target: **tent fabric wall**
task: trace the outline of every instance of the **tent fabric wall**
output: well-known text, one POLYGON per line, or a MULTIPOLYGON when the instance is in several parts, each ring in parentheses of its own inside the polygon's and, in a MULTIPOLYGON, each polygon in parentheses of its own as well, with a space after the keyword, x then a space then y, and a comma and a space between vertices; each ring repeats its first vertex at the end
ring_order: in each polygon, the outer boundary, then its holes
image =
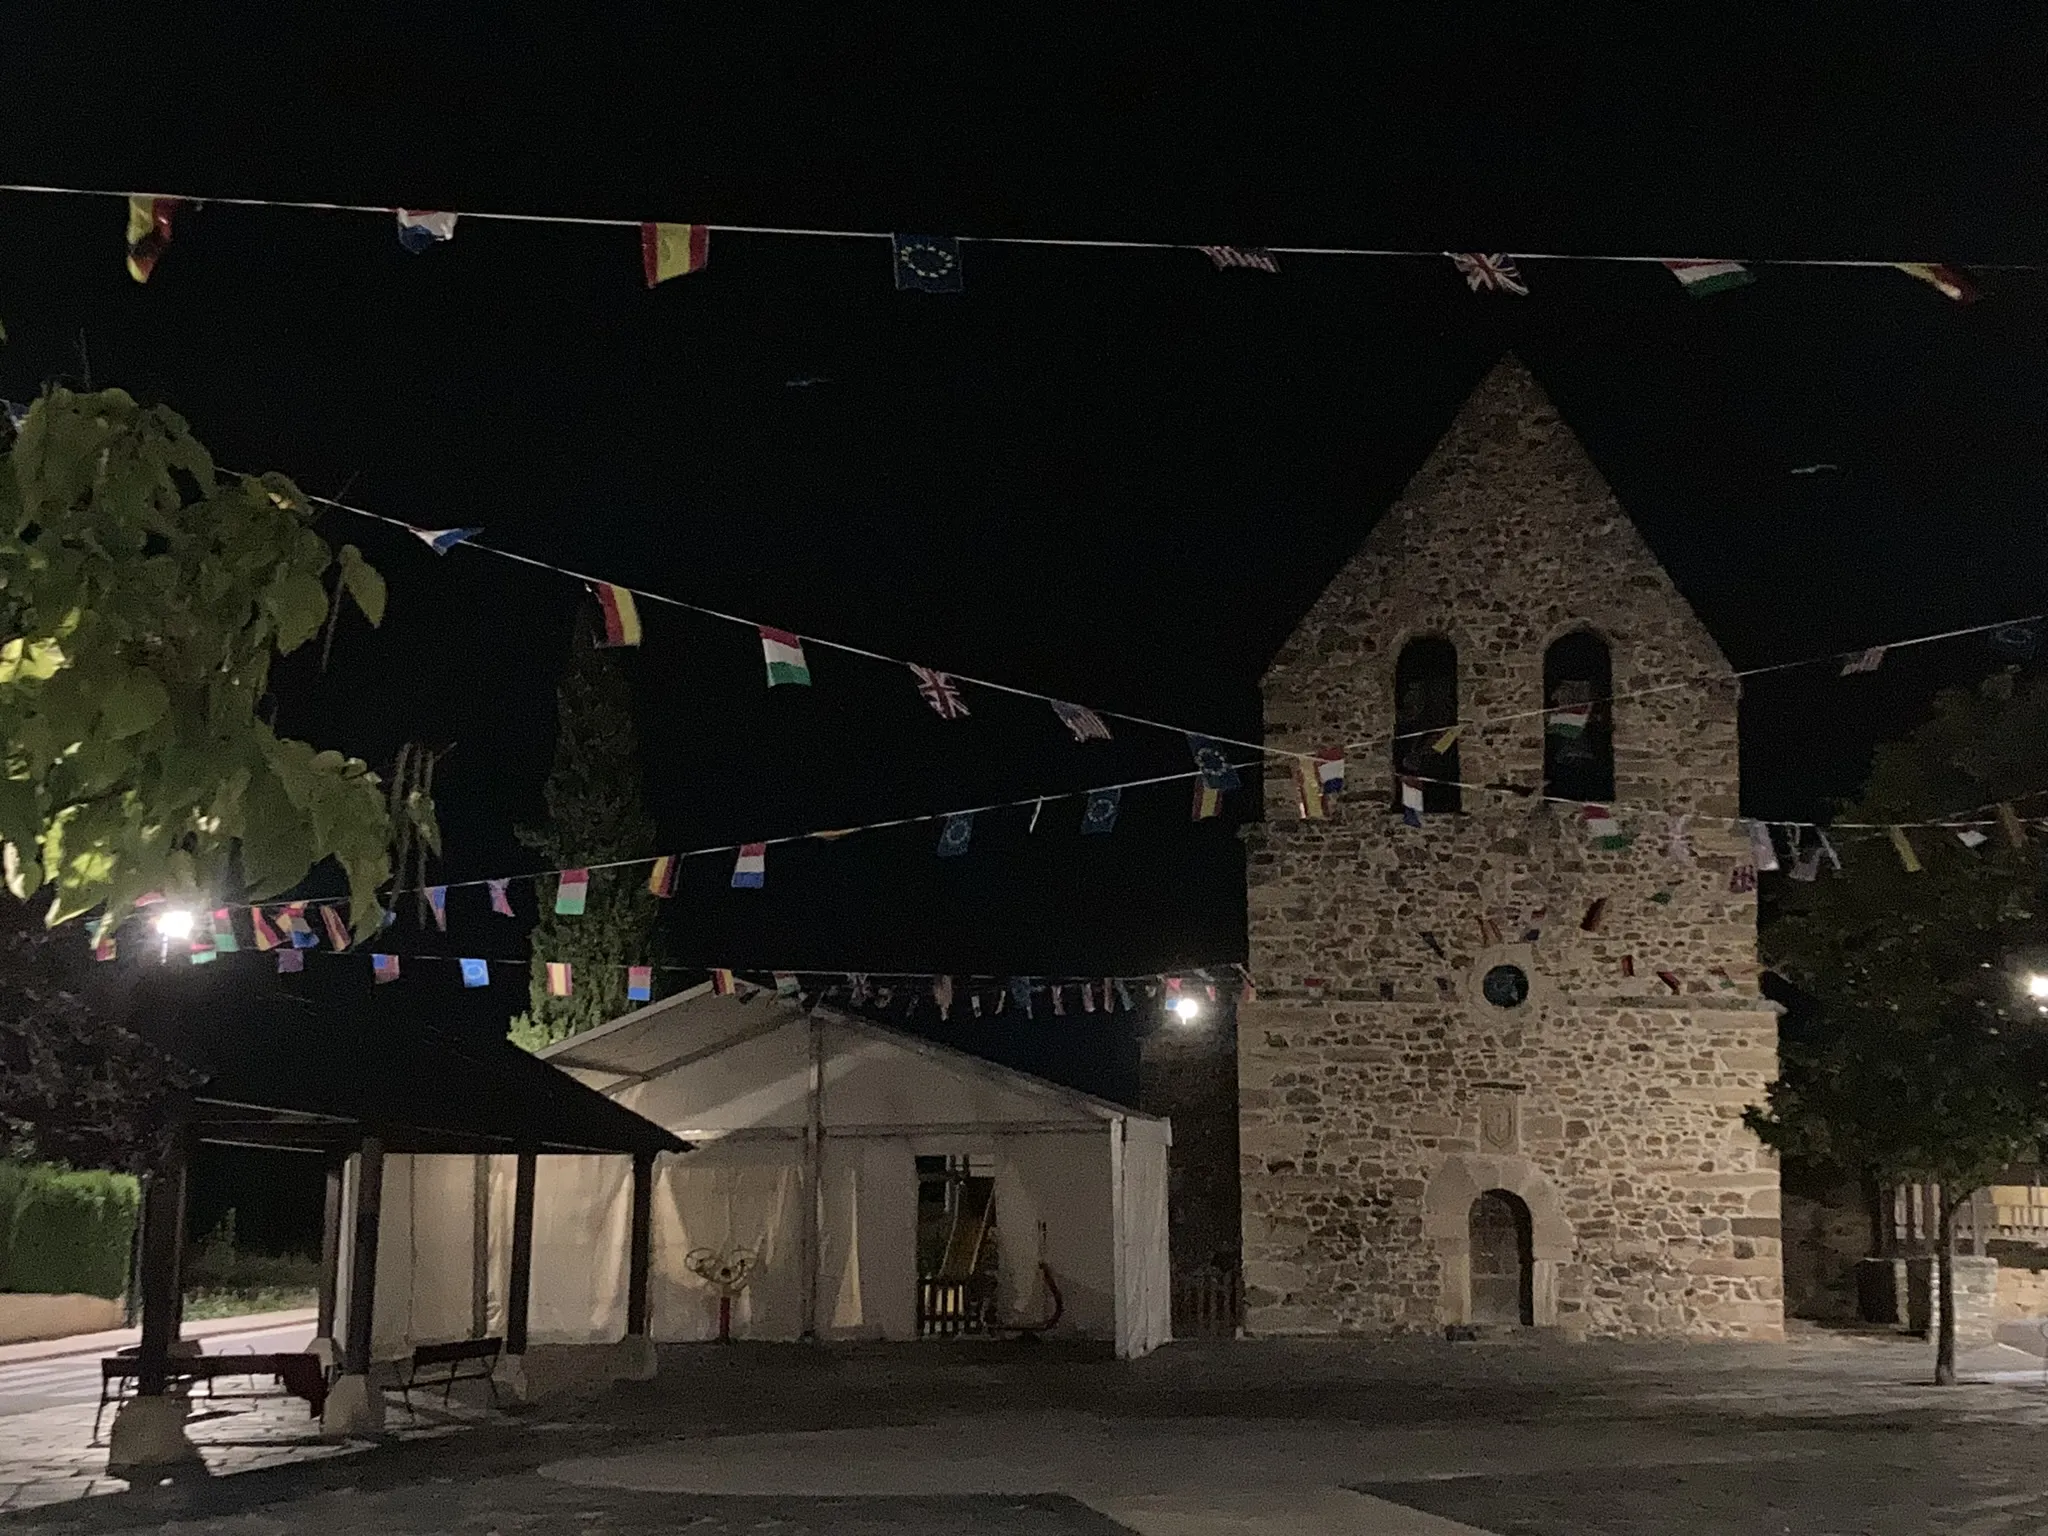
POLYGON ((1168 1222, 1169 1137, 1148 1133, 1156 1128, 1127 1120, 1115 1128, 1119 1186, 1117 1221, 1118 1293, 1116 1348, 1119 1357, 1136 1358, 1171 1340, 1171 1271, 1168 1222))
POLYGON ((1065 1305, 1057 1332, 1109 1339, 1115 1331, 1114 1237, 1107 1127, 1099 1122, 1070 1131, 1004 1135, 997 1142, 995 1199, 1002 1271, 1000 1290, 1006 1320, 1029 1323, 1042 1317, 1045 1299, 1038 1264, 1050 1268, 1065 1305))
POLYGON ((658 1162, 654 1198, 650 1295, 652 1336, 665 1343, 710 1340, 717 1335, 718 1292, 689 1270, 687 1256, 700 1248, 722 1255, 741 1248, 756 1256, 750 1282, 732 1304, 732 1331, 736 1338, 793 1339, 802 1333, 802 1222, 799 1195, 801 1168, 791 1144, 769 1142, 713 1146, 684 1158, 664 1157, 658 1162))

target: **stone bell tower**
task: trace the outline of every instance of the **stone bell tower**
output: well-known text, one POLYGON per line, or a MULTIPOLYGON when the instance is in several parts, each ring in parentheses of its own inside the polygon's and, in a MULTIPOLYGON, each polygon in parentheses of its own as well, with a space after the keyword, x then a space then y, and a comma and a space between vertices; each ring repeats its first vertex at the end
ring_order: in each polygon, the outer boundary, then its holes
POLYGON ((1509 357, 1478 386, 1426 463, 1277 654, 1264 679, 1266 742, 1293 751, 1347 748, 1347 782, 1322 819, 1305 819, 1288 776, 1269 773, 1267 815, 1250 848, 1250 952, 1258 997, 1239 1011, 1240 1150, 1247 1327, 1254 1335, 1428 1329, 1460 1324, 1555 1327, 1572 1334, 1776 1337, 1783 1331, 1778 1178, 1773 1160, 1739 1119, 1776 1072, 1776 1011, 1757 993, 1755 882, 1738 812, 1737 686, 1727 663, 1528 370, 1509 357))

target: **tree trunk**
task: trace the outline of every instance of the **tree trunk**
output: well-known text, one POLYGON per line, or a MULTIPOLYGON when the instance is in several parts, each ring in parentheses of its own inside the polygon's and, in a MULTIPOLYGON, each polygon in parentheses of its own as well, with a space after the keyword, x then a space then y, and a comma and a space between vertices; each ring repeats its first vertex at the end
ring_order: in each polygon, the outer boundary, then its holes
POLYGON ((1935 1384, 1952 1385, 1956 1380, 1955 1357, 1955 1307, 1952 1258, 1955 1214, 1959 1202, 1946 1197, 1939 1202, 1936 1266, 1938 1289, 1937 1342, 1935 1372, 1935 1384))

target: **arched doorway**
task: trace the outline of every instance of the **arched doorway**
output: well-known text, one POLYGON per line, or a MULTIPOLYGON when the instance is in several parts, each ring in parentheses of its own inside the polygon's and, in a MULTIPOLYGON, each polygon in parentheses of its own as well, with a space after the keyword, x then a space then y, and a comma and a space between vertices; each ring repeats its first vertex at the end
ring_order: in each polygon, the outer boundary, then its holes
POLYGON ((1472 1201, 1469 1214, 1471 1322, 1481 1324, 1533 1325, 1533 1234, 1530 1207, 1516 1195, 1501 1189, 1488 1189, 1472 1201))

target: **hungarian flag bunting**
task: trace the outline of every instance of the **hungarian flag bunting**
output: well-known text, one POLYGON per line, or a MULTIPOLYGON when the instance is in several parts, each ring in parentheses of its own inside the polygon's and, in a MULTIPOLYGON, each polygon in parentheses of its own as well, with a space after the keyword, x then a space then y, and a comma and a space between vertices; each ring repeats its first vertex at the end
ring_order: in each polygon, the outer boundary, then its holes
POLYGON ((1890 839, 1904 869, 1908 873, 1922 872, 1922 866, 1903 827, 1894 826, 1888 829, 1890 839))
POLYGON ((1322 784, 1315 770, 1317 766, 1310 761, 1297 758, 1292 761, 1291 766, 1296 785, 1301 817, 1306 820, 1327 819, 1326 799, 1322 784))
POLYGON ((1403 821, 1408 826, 1418 828, 1423 825, 1425 799, 1422 782, 1414 776, 1402 776, 1400 783, 1400 796, 1403 821))
POLYGON ((1968 277, 1954 267, 1937 263, 1896 263, 1898 270, 1929 284, 1953 301, 1967 304, 1975 301, 1981 296, 1968 277))
POLYGON ((486 882, 489 890, 491 910, 496 914, 509 917, 515 915, 509 899, 509 878, 504 879, 491 879, 486 882))
POLYGON ((714 994, 720 996, 733 996, 737 989, 734 972, 730 969, 713 968, 711 972, 711 983, 714 994))
POLYGON ((1626 849, 1633 840, 1632 834, 1626 833, 1604 805, 1588 804, 1582 808, 1581 815, 1584 826, 1595 847, 1610 851, 1626 849))
POLYGON ((735 888, 762 888, 765 884, 765 843, 741 844, 730 884, 735 888))
POLYGON ((1106 724, 1096 712, 1086 707, 1055 700, 1051 701, 1051 707, 1061 722, 1067 726, 1077 742, 1113 739, 1106 724))
POLYGON ((762 642, 769 686, 786 684, 809 685, 812 681, 799 636, 762 625, 759 629, 762 642))
POLYGON ((459 215, 454 213, 404 209, 396 209, 397 237, 402 247, 411 254, 420 254, 436 244, 451 240, 459 215))
POLYGON ((442 885, 427 887, 425 893, 428 904, 433 914, 437 929, 442 932, 447 932, 447 886, 442 885))
POLYGON ((213 941, 213 946, 219 953, 237 953, 240 948, 230 908, 216 909, 211 913, 213 941))
MULTIPOLYGON (((387 953, 374 953, 372 957, 374 982, 381 984, 398 980, 400 973, 400 963, 398 955, 387 953)), ((281 956, 280 968, 283 969, 281 956)))
POLYGON ((595 581, 591 586, 600 606, 606 638, 600 643, 604 647, 637 647, 641 644, 642 630, 633 594, 626 587, 595 581))
POLYGON ((652 978, 652 966, 629 966, 627 970, 627 996, 629 1000, 644 1002, 651 1000, 652 978))
POLYGON ((657 897, 666 898, 673 895, 676 883, 679 860, 675 855, 665 855, 655 859, 651 867, 647 884, 648 892, 657 897))
POLYGON ((465 988, 485 988, 490 984, 488 960, 481 958, 463 958, 458 961, 462 983, 465 988))
POLYGON ((1662 263, 1680 282, 1688 295, 1695 298, 1702 298, 1754 282, 1754 276, 1739 263, 1721 260, 1667 260, 1662 263))
POLYGON ((572 995, 573 981, 573 968, 571 962, 546 962, 546 971, 548 992, 551 997, 565 998, 572 995))
MULTIPOLYGON (((302 952, 294 949, 283 949, 278 952, 276 959, 276 969, 278 974, 301 973, 304 969, 302 952)), ((381 981, 395 978, 379 975, 375 978, 381 981)))
POLYGON ((137 283, 147 283, 155 265, 172 238, 172 219, 180 199, 132 196, 128 199, 127 246, 127 271, 137 283))
POLYGON ((1503 254, 1463 253, 1446 253, 1473 292, 1493 291, 1525 296, 1529 293, 1511 257, 1503 254))
POLYGON ((320 909, 330 944, 337 951, 345 951, 351 947, 353 936, 338 908, 332 904, 323 904, 320 909))
POLYGON ((800 996, 801 986, 799 977, 794 973, 777 971, 772 973, 776 994, 781 997, 794 998, 800 996))
POLYGON ((258 950, 266 952, 278 948, 282 940, 261 907, 251 906, 250 911, 255 944, 258 950))
POLYGON ((1581 737, 1589 724, 1592 707, 1589 701, 1558 705, 1547 712, 1545 729, 1548 734, 1564 737, 1581 737))
POLYGON ((581 915, 585 914, 589 885, 589 871, 585 869, 564 870, 559 878, 554 910, 557 915, 581 915))
POLYGON ((643 268, 646 285, 650 289, 667 280, 702 270, 708 263, 708 226, 699 224, 649 223, 640 225, 643 268))

